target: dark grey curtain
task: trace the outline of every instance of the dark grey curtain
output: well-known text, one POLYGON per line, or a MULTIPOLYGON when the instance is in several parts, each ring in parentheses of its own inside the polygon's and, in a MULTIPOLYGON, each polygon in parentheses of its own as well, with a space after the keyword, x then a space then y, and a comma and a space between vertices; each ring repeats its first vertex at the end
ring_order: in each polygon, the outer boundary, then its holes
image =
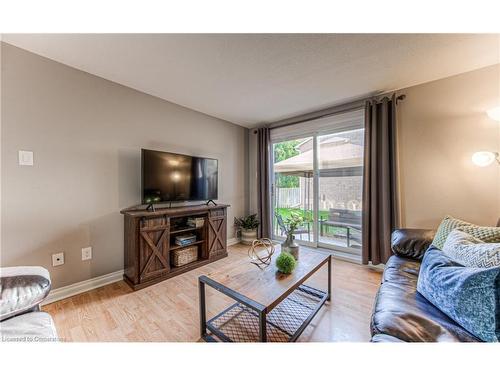
POLYGON ((385 263, 391 254, 390 241, 391 232, 396 226, 399 220, 398 215, 397 169, 396 144, 396 98, 394 94, 390 99, 386 97, 380 100, 368 100, 365 105, 365 145, 363 177, 363 198, 362 259, 363 264, 374 264, 385 263))
POLYGON ((257 129, 258 144, 257 157, 257 177, 258 203, 258 217, 260 222, 259 233, 260 238, 271 238, 271 219, 270 178, 270 129, 266 127, 257 129))

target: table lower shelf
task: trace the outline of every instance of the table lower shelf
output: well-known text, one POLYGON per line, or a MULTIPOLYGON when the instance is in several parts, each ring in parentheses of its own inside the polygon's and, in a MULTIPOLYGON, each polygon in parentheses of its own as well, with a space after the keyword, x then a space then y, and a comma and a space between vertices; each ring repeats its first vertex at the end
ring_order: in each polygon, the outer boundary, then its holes
MULTIPOLYGON (((267 342, 284 342, 295 341, 306 326, 325 302, 327 298, 327 293, 323 291, 304 285, 301 285, 269 313, 267 315, 267 342)), ((231 306, 207 322, 207 328, 212 334, 204 338, 215 341, 242 342, 255 342, 259 341, 259 315, 253 310, 240 303, 236 303, 231 306)))

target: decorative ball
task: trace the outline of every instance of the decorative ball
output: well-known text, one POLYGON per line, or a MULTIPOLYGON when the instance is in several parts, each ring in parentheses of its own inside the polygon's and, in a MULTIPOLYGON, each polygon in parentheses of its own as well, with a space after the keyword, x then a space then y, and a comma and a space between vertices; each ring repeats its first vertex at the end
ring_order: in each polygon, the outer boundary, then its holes
POLYGON ((276 266, 280 272, 285 274, 289 274, 293 271, 296 266, 296 261, 294 257, 289 253, 285 252, 281 252, 279 256, 277 257, 276 262, 276 266))
POLYGON ((252 242, 252 246, 248 250, 248 255, 251 260, 253 264, 260 266, 268 266, 271 262, 272 255, 274 254, 275 249, 271 239, 265 238, 261 239, 257 239, 252 242))

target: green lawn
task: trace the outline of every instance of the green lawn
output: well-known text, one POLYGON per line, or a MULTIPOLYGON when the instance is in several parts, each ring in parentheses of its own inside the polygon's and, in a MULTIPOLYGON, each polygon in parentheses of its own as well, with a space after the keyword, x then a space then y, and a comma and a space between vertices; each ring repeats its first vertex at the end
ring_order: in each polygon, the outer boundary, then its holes
MULTIPOLYGON (((304 216, 306 220, 312 223, 313 219, 313 210, 305 210, 297 208, 277 208, 276 210, 278 214, 279 214, 285 219, 291 216, 292 213, 296 213, 304 216)), ((324 226, 324 236, 333 235, 346 235, 346 228, 338 228, 331 226, 324 226)), ((328 218, 328 211, 324 211, 320 210, 319 213, 319 217, 324 219, 328 218)), ((274 219, 275 223, 276 224, 276 219, 274 219)), ((275 228, 278 226, 275 224, 275 228)))
MULTIPOLYGON (((313 212, 312 210, 305 210, 297 208, 276 208, 277 211, 284 219, 290 217, 292 213, 296 213, 301 215, 305 215, 305 218, 312 222, 313 212)), ((328 211, 319 211, 319 213, 320 217, 327 218, 328 216, 328 211)))

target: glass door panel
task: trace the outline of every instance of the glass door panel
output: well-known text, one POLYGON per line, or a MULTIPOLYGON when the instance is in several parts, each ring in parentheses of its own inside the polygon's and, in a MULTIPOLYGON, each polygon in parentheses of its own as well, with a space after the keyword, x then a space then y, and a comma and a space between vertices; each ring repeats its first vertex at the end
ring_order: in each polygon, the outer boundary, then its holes
POLYGON ((303 223, 294 234, 298 241, 311 244, 315 243, 314 226, 314 190, 313 186, 314 142, 313 136, 297 139, 274 143, 273 148, 273 183, 272 193, 273 215, 273 237, 280 239, 286 237, 284 225, 288 219, 294 214, 300 215, 303 219, 303 223))
POLYGON ((361 246, 362 183, 363 165, 363 154, 364 128, 318 136, 317 140, 318 146, 318 245, 335 248, 348 249, 352 252, 359 253, 361 246))

